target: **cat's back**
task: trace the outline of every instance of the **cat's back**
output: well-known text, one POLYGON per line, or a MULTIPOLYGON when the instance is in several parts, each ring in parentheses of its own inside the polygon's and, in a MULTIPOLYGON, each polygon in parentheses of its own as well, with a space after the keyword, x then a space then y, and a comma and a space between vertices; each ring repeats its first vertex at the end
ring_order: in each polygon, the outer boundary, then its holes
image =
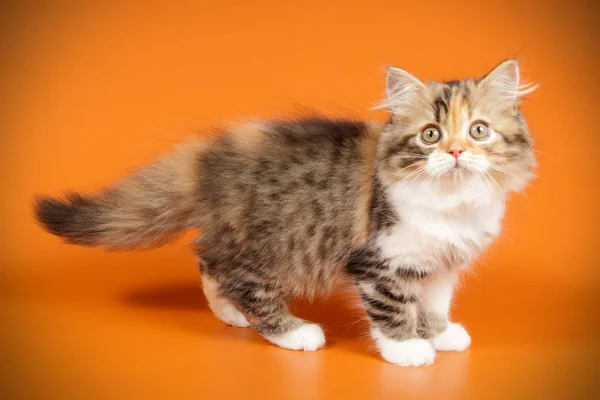
POLYGON ((204 231, 202 241, 213 242, 212 238, 229 236, 239 244, 261 244, 261 253, 276 247, 280 255, 291 255, 297 251, 323 259, 348 251, 366 239, 377 147, 382 125, 358 121, 313 118, 309 119, 248 124, 236 127, 215 138, 211 146, 198 157, 200 171, 199 202, 201 209, 199 223, 204 231))
POLYGON ((257 220, 266 218, 265 212, 275 215, 285 215, 295 212, 304 212, 303 218, 321 220, 340 216, 366 187, 370 189, 380 125, 350 120, 312 118, 299 120, 252 123, 237 126, 214 138, 210 146, 198 156, 200 202, 203 207, 219 211, 221 219, 243 220, 245 215, 250 214, 257 220))
POLYGON ((362 178, 363 167, 368 163, 374 164, 380 125, 359 121, 312 118, 302 120, 257 122, 236 126, 213 138, 210 145, 198 156, 200 187, 200 194, 207 199, 223 202, 239 191, 255 191, 264 200, 285 200, 291 195, 310 193, 314 195, 325 192, 334 197, 362 178), (229 196, 223 196, 222 190, 229 190, 229 196))

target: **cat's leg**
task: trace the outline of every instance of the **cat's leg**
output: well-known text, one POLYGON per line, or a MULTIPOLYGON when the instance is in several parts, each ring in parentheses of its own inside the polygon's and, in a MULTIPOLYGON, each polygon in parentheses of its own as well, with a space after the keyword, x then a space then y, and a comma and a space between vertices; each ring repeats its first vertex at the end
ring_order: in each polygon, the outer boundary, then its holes
POLYGON ((371 330, 372 336, 382 356, 386 361, 403 366, 418 366, 432 364, 435 357, 435 351, 430 342, 420 337, 418 332, 420 291, 425 273, 409 270, 399 274, 391 274, 385 266, 368 256, 362 256, 353 258, 347 269, 356 281, 361 298, 371 323, 371 330))
POLYGON ((307 322, 293 315, 289 312, 286 294, 273 283, 261 282, 256 279, 246 280, 238 275, 228 277, 224 282, 222 287, 225 293, 243 312, 252 326, 259 334, 272 343, 283 348, 294 350, 314 351, 324 346, 325 342, 325 334, 319 325, 307 322))
POLYGON ((419 283, 406 281, 398 282, 383 280, 379 282, 359 282, 359 291, 372 325, 371 332, 383 358, 389 362, 404 366, 418 366, 432 364, 435 357, 435 352, 430 342, 421 338, 418 333, 419 283))
POLYGON ((228 325, 236 327, 248 327, 250 325, 243 313, 241 313, 231 301, 221 294, 219 282, 204 272, 202 275, 202 286, 210 308, 213 312, 215 316, 228 325))
POLYGON ((469 335, 465 329, 459 323, 453 323, 449 321, 449 311, 453 294, 453 291, 457 281, 457 276, 455 272, 443 271, 439 271, 423 284, 421 308, 419 318, 419 332, 421 337, 430 340, 434 348, 441 351, 462 351, 469 347, 471 340, 469 335))

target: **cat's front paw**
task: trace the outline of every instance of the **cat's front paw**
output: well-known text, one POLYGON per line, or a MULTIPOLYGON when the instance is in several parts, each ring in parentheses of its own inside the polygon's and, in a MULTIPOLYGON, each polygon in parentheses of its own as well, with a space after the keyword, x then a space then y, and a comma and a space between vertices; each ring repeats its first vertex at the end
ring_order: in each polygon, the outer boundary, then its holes
POLYGON ((394 364, 402 366, 419 366, 433 364, 435 356, 435 350, 427 340, 418 338, 401 341, 394 340, 386 337, 377 330, 374 330, 373 335, 382 357, 387 361, 394 364))
POLYGON ((468 348, 471 342, 471 338, 463 326, 457 323, 450 323, 444 332, 443 332, 431 340, 432 345, 436 350, 445 351, 462 351, 468 348))
POLYGON ((321 327, 316 324, 304 324, 296 329, 285 334, 277 336, 265 336, 266 339, 277 346, 288 349, 295 350, 314 351, 324 346, 325 342, 325 336, 321 327))

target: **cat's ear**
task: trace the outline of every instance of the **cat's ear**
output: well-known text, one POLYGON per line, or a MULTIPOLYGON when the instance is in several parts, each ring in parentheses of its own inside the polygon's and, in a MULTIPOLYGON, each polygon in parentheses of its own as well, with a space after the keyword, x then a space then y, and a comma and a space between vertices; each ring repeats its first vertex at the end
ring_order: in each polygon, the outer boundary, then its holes
POLYGON ((425 86, 421 81, 406 71, 400 68, 389 66, 386 71, 386 93, 388 98, 396 98, 403 95, 404 93, 418 89, 420 89, 425 86))
POLYGON ((418 96, 425 92, 425 85, 418 79, 404 70, 396 67, 391 66, 386 69, 386 92, 387 98, 376 108, 388 108, 392 113, 404 111, 413 104, 418 96))
POLYGON ((514 103, 518 103, 519 98, 535 90, 538 85, 523 85, 520 80, 520 72, 518 63, 516 59, 509 59, 504 61, 497 66, 479 81, 479 86, 485 94, 494 96, 497 98, 514 103))

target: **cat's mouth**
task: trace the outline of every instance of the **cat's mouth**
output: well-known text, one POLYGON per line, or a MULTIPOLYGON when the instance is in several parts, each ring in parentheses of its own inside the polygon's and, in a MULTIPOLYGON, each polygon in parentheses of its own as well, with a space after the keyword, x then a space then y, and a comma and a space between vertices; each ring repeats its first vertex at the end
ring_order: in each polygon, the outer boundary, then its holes
POLYGON ((462 159, 460 160, 452 160, 452 162, 446 161, 443 165, 433 166, 431 169, 431 173, 436 176, 440 178, 447 178, 451 180, 460 179, 466 178, 478 175, 483 173, 482 168, 480 168, 474 163, 462 159))
POLYGON ((452 177, 465 175, 469 174, 473 174, 476 172, 475 171, 467 166, 464 162, 462 163, 457 160, 455 164, 451 167, 450 167, 446 173, 447 175, 452 176, 452 177))

